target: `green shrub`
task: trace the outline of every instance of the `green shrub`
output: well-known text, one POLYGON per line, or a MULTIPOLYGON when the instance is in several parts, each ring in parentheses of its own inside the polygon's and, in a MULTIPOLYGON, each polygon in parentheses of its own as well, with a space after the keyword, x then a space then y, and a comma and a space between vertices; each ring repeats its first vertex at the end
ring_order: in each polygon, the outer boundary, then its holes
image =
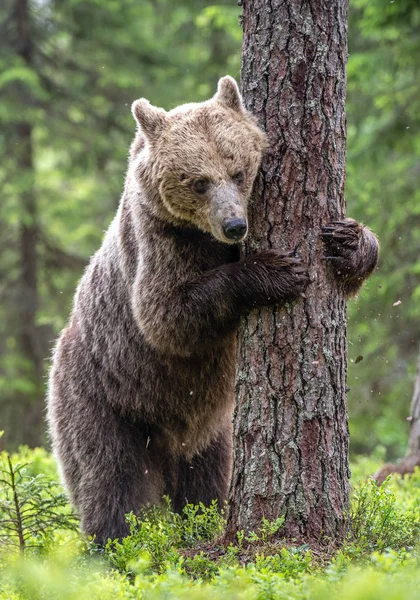
POLYGON ((311 551, 304 547, 290 548, 282 547, 279 552, 273 555, 266 556, 262 555, 257 555, 255 562, 255 568, 259 571, 281 574, 285 579, 296 579, 309 572, 313 568, 311 551))
MULTIPOLYGON (((97 552, 93 541, 87 545, 81 536, 70 530, 56 529, 63 514, 70 514, 60 486, 54 482, 56 475, 51 457, 46 451, 25 449, 10 458, 15 478, 23 477, 17 486, 21 500, 27 495, 44 517, 48 514, 54 519, 35 540, 38 553, 26 552, 23 559, 15 552, 4 551, 0 558, 0 600, 289 600, 418 600, 420 586, 420 562, 416 546, 419 540, 420 471, 407 478, 391 477, 380 488, 371 480, 356 483, 351 502, 352 533, 343 548, 328 559, 310 551, 307 547, 284 547, 278 539, 283 523, 282 517, 272 522, 264 519, 258 529, 250 534, 238 533, 237 543, 224 547, 221 542, 224 520, 215 503, 210 507, 187 505, 182 515, 172 513, 168 500, 162 508, 149 508, 139 518, 129 514, 130 535, 120 542, 110 540, 103 554, 97 552), (50 505, 50 513, 40 509, 51 495, 64 504, 50 505)), ((10 506, 9 487, 2 485, 0 491, 0 504, 10 506)), ((362 477, 368 470, 365 464, 358 474, 362 477)))
POLYGON ((216 500, 207 508, 202 504, 195 506, 189 504, 185 506, 181 515, 174 513, 171 509, 170 502, 167 498, 163 507, 152 507, 144 510, 140 516, 136 516, 132 513, 126 516, 130 527, 130 534, 120 542, 115 540, 110 540, 106 546, 106 554, 113 565, 122 571, 131 572, 131 567, 138 557, 146 553, 150 558, 152 568, 161 572, 171 566, 179 566, 181 558, 178 549, 187 548, 197 543, 210 541, 223 531, 224 520, 218 509, 216 500))
POLYGON ((396 495, 392 491, 389 477, 380 487, 371 477, 367 482, 358 484, 353 493, 351 503, 351 538, 354 545, 365 551, 383 550, 387 548, 397 549, 406 548, 414 545, 419 541, 420 527, 420 512, 418 506, 405 511, 400 508, 396 495))
POLYGON ((195 579, 211 580, 219 573, 220 565, 204 551, 201 551, 193 556, 184 558, 183 567, 186 573, 191 577, 195 579))

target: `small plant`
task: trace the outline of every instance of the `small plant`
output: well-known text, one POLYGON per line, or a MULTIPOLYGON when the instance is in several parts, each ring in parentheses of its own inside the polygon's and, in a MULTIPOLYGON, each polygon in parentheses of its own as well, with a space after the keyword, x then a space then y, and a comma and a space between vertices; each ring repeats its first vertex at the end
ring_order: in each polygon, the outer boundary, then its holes
POLYGON ((261 525, 258 532, 258 539, 263 542, 267 542, 274 535, 283 527, 285 519, 284 515, 283 515, 272 521, 269 520, 264 517, 262 518, 261 525))
POLYGON ((0 456, 0 545, 18 548, 22 555, 28 548, 42 548, 56 529, 63 529, 78 530, 77 519, 71 511, 64 493, 57 491, 57 484, 44 475, 29 476, 26 471, 27 463, 13 463, 9 454, 3 452, 0 456))
POLYGON ((398 550, 408 546, 414 546, 419 539, 420 529, 420 514, 419 509, 415 510, 402 511, 398 505, 397 500, 390 487, 390 480, 389 478, 379 487, 374 480, 370 479, 366 482, 358 484, 353 494, 351 508, 351 540, 359 549, 367 551, 390 549, 398 550))
POLYGON ((284 515, 272 521, 269 520, 264 517, 262 519, 261 524, 257 532, 251 530, 246 536, 243 530, 238 531, 236 535, 238 544, 240 548, 243 548, 244 541, 249 543, 268 542, 273 535, 274 535, 283 527, 285 518, 284 515))
POLYGON ((213 501, 209 507, 205 507, 203 503, 197 505, 187 504, 183 510, 181 523, 182 537, 182 541, 185 546, 190 546, 199 542, 210 541, 222 533, 225 523, 223 516, 219 509, 216 501, 213 501))
POLYGON ((131 513, 126 517, 130 527, 130 534, 120 542, 109 540, 106 546, 106 553, 114 566, 121 570, 131 571, 130 565, 135 563, 139 556, 147 553, 150 557, 151 568, 162 572, 169 566, 178 566, 181 559, 178 549, 189 548, 198 543, 210 541, 223 531, 224 520, 218 509, 216 500, 207 508, 201 503, 196 506, 189 504, 185 506, 181 515, 173 512, 171 508, 170 500, 166 497, 164 507, 151 507, 143 511, 139 517, 131 513))
POLYGON ((290 548, 282 547, 277 554, 267 556, 263 555, 257 555, 255 561, 255 566, 257 570, 267 570, 267 571, 281 574, 285 579, 296 579, 304 574, 309 573, 312 567, 312 552, 306 547, 302 546, 296 548, 292 547, 290 548))
POLYGON ((217 562, 206 554, 206 553, 202 551, 192 557, 187 557, 183 564, 186 573, 191 577, 197 579, 210 580, 219 573, 219 566, 217 562))

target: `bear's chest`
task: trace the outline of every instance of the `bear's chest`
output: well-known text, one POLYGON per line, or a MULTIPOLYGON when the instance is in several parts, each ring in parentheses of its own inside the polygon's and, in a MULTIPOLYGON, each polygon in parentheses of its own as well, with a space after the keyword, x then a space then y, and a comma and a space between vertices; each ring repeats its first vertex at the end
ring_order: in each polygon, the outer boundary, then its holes
POLYGON ((195 271, 202 272, 216 268, 222 265, 238 261, 240 257, 240 251, 239 246, 235 245, 224 244, 216 240, 209 234, 193 231, 179 235, 176 239, 176 252, 183 263, 195 271))

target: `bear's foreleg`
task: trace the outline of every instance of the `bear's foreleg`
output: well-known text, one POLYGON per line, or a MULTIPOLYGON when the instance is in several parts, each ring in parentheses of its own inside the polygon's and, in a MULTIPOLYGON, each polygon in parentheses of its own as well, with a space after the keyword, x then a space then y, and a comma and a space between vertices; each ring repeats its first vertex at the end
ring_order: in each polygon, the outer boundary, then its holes
POLYGON ((268 250, 250 256, 239 262, 229 263, 203 273, 183 282, 168 280, 173 271, 168 269, 165 281, 151 279, 145 286, 140 279, 137 286, 138 292, 133 303, 134 314, 137 322, 149 343, 161 351, 176 355, 189 356, 193 353, 200 353, 208 345, 222 339, 235 328, 241 315, 255 307, 283 303, 297 297, 306 287, 309 281, 307 270, 301 259, 292 253, 282 254, 274 250, 268 250))

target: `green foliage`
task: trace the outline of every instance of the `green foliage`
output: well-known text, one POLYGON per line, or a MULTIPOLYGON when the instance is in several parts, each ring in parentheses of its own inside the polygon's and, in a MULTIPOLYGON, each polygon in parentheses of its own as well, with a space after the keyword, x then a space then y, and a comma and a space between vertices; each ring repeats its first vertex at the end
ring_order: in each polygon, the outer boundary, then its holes
POLYGON ((31 549, 42 549, 51 541, 55 532, 60 529, 77 530, 78 524, 68 505, 67 499, 64 493, 57 490, 57 485, 45 475, 39 474, 33 476, 28 473, 28 465, 23 462, 13 462, 10 455, 4 452, 0 456, 0 546, 13 547, 18 547, 21 553, 31 549))
POLYGON ((223 532, 225 524, 223 516, 220 512, 216 501, 213 501, 209 507, 205 507, 202 503, 195 505, 189 504, 184 507, 182 515, 179 521, 181 537, 180 540, 183 547, 189 547, 199 542, 204 542, 212 540, 223 532))
POLYGON ((132 565, 134 566, 138 556, 147 555, 150 560, 152 568, 162 571, 179 564, 180 556, 178 552, 178 548, 187 548, 197 543, 209 541, 222 533, 224 526, 224 521, 215 501, 207 508, 202 504, 195 506, 189 504, 185 506, 181 515, 171 512, 170 501, 167 497, 165 507, 152 507, 146 510, 138 517, 132 514, 127 515, 127 520, 130 526, 130 535, 120 542, 110 540, 106 547, 106 553, 113 565, 123 571, 129 571, 132 565))
MULTIPOLYGON (((258 532, 251 531, 245 538, 246 541, 251 542, 257 542, 259 541, 266 542, 280 530, 284 523, 284 515, 272 521, 268 521, 265 517, 262 518, 261 525, 258 532)), ((240 532, 238 532, 238 539, 240 540, 242 537, 240 532)))
POLYGON ((296 579, 309 572, 313 569, 313 557, 311 551, 304 547, 288 548, 282 547, 277 554, 266 556, 263 554, 256 556, 255 563, 256 569, 264 572, 281 574, 286 579, 296 579))
POLYGON ((370 477, 365 483, 359 483, 353 492, 351 510, 351 527, 353 544, 360 551, 364 552, 391 548, 397 550, 413 546, 419 540, 420 530, 420 504, 415 508, 408 510, 401 510, 398 504, 397 499, 390 487, 388 479, 380 486, 370 477))
POLYGON ((409 427, 406 419, 409 415, 416 359, 420 342, 419 328, 420 312, 420 261, 419 193, 420 173, 418 167, 420 159, 420 64, 418 58, 420 51, 420 8, 417 0, 399 0, 392 2, 377 0, 356 0, 350 3, 348 82, 348 128, 347 197, 349 214, 367 223, 380 236, 381 256, 378 271, 370 280, 358 301, 349 304, 349 403, 353 452, 369 452, 379 444, 386 446, 389 457, 404 456, 409 427), (354 360, 361 354, 365 359, 355 364, 354 360))
MULTIPOLYGON (((166 498, 164 507, 152 507, 144 510, 140 516, 136 516, 131 513, 126 517, 130 527, 130 535, 121 541, 109 540, 105 549, 105 554, 113 566, 124 572, 134 574, 138 568, 138 562, 140 556, 140 565, 144 565, 144 561, 155 571, 164 572, 170 568, 182 568, 192 576, 207 579, 218 573, 220 567, 237 564, 238 560, 250 551, 250 555, 256 555, 258 563, 274 570, 277 562, 289 559, 290 568, 301 558, 301 554, 289 554, 286 549, 282 549, 283 554, 267 557, 262 554, 256 554, 254 547, 264 550, 270 540, 281 528, 284 522, 284 516, 271 522, 264 518, 257 532, 252 531, 246 537, 244 532, 238 532, 238 545, 231 544, 226 548, 221 547, 215 550, 215 557, 211 558, 203 551, 196 550, 191 554, 187 549, 214 545, 217 538, 223 533, 225 522, 215 501, 208 508, 201 504, 196 506, 187 504, 180 515, 172 512, 169 499, 166 498)), ((96 548, 92 540, 92 549, 96 548)))
MULTIPOLYGON (((391 477, 380 489, 370 480, 356 482, 352 500, 353 533, 341 551, 321 557, 319 550, 312 552, 305 547, 285 547, 278 538, 284 520, 279 519, 272 523, 265 519, 256 533, 246 536, 240 533, 238 543, 224 548, 220 535, 225 524, 214 503, 210 508, 187 506, 183 515, 174 515, 167 501, 165 507, 146 510, 141 519, 128 515, 131 532, 121 543, 110 541, 104 554, 96 552, 93 542, 87 544, 70 530, 58 531, 52 525, 46 538, 36 540, 43 548, 43 552, 26 552, 23 558, 13 546, 0 546, 0 600, 160 600, 177 599, 208 600, 328 600, 333 597, 348 600, 416 600, 420 584, 420 557, 418 553, 420 502, 420 470, 408 478, 391 477)), ((61 499, 61 489, 50 479, 55 476, 50 455, 43 450, 22 448, 22 452, 12 456, 13 472, 21 472, 19 465, 32 460, 25 468, 27 480, 37 480, 45 471, 43 487, 47 479, 55 489, 54 496, 61 499)), ((361 478, 371 471, 372 463, 362 462, 354 469, 361 478)), ((59 523, 66 508, 59 502, 56 507, 48 509, 59 523)), ((0 505, 7 504, 9 486, 0 488, 0 505)), ((42 491, 37 508, 50 496, 42 491)), ((7 455, 3 453, 2 460, 7 471, 7 455)))

